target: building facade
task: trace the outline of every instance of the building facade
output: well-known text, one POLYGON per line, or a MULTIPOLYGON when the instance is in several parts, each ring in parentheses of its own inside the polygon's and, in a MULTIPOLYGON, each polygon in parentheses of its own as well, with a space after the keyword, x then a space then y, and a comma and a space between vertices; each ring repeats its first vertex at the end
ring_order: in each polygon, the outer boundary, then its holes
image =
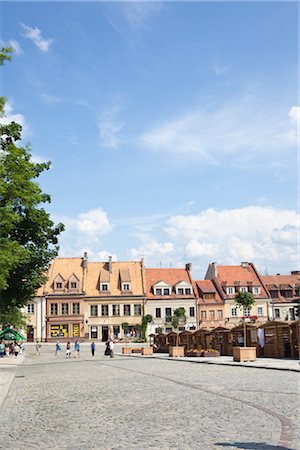
POLYGON ((145 269, 146 299, 146 313, 153 317, 153 321, 148 326, 148 334, 155 333, 165 333, 173 331, 172 323, 172 318, 175 309, 182 307, 185 309, 186 317, 186 323, 178 329, 196 330, 198 325, 197 312, 197 304, 196 297, 194 293, 191 275, 191 264, 187 264, 185 269, 170 268, 170 269, 163 268, 155 269, 145 269))
POLYGON ((211 280, 224 303, 224 311, 225 325, 231 327, 239 324, 244 317, 249 321, 261 322, 262 323, 267 321, 269 317, 269 308, 270 296, 264 284, 253 263, 246 262, 242 262, 240 266, 234 265, 230 266, 218 265, 215 263, 210 263, 205 277, 206 280, 211 280), (255 305, 250 309, 241 310, 235 303, 235 295, 239 292, 251 292, 255 300, 255 305))
POLYGON ((226 325, 225 324, 225 309, 223 300, 219 293, 214 284, 211 280, 195 280, 194 283, 194 291, 197 297, 197 301, 198 315, 200 328, 206 328, 208 329, 226 325))

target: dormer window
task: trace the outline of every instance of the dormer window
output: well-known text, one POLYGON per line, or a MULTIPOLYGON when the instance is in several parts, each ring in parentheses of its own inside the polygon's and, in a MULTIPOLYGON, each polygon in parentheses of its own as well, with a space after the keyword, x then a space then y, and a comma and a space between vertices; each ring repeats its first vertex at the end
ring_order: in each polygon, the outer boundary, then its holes
POLYGON ((160 288, 156 288, 154 293, 156 294, 154 295, 162 295, 162 289, 160 288))
POLYGON ((191 288, 185 288, 185 295, 190 295, 191 293, 191 288))
POLYGON ((56 285, 56 289, 59 290, 57 289, 62 289, 62 287, 63 287, 61 282, 57 282, 56 285))
POLYGON ((128 283, 123 283, 122 286, 122 291, 130 291, 130 284, 128 283))
POLYGON ((71 287, 70 285, 71 289, 77 289, 77 283, 75 282, 71 282, 71 287))
POLYGON ((235 288, 233 287, 227 287, 226 289, 226 293, 229 295, 233 295, 235 292, 235 288))
POLYGON ((161 295, 166 296, 167 296, 171 295, 172 287, 167 283, 162 280, 161 280, 154 285, 153 288, 154 295, 161 296, 161 295))
POLYGON ((168 288, 164 288, 163 291, 163 295, 170 295, 170 289, 168 288))
POLYGON ((255 295, 260 294, 260 288, 258 287, 253 287, 253 294, 257 294, 255 295))
POLYGON ((191 285, 185 281, 181 280, 183 281, 178 282, 175 286, 175 291, 177 295, 191 295, 192 291, 191 285))
POLYGON ((245 287, 240 287, 240 292, 244 293, 247 292, 247 288, 245 287))
POLYGON ((108 284, 106 283, 100 283, 100 291, 108 291, 108 284))

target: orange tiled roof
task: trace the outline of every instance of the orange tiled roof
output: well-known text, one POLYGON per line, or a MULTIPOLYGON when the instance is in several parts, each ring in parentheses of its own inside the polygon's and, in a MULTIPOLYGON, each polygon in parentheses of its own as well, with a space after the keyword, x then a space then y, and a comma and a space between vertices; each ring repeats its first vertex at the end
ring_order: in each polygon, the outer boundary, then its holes
POLYGON ((222 299, 219 294, 212 281, 210 280, 195 280, 194 283, 195 292, 197 292, 198 298, 198 303, 201 304, 214 304, 212 303, 218 304, 223 303, 222 299), (214 298, 206 299, 204 299, 202 295, 206 293, 215 293, 215 297, 214 298))
POLYGON ((148 298, 158 298, 154 294, 152 290, 153 285, 161 281, 163 281, 173 287, 172 291, 171 296, 177 298, 175 297, 193 298, 194 296, 193 294, 189 295, 176 295, 174 288, 176 284, 182 281, 186 282, 192 286, 191 280, 189 276, 189 272, 185 269, 177 268, 158 268, 160 269, 152 268, 146 268, 145 271, 146 290, 146 294, 148 298))
POLYGON ((291 274, 289 275, 267 275, 261 277, 264 283, 269 291, 275 290, 278 291, 278 298, 272 298, 272 303, 291 303, 295 301, 295 300, 299 298, 299 294, 294 293, 293 297, 286 297, 280 294, 280 290, 286 289, 289 290, 293 289, 296 287, 300 287, 300 277, 297 273, 293 275, 291 274))

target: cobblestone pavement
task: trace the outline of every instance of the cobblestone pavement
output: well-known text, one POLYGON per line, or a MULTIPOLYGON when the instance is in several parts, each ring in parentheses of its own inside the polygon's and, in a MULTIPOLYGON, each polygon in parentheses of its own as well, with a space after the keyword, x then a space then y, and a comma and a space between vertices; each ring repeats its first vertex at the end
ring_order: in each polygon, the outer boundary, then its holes
POLYGON ((82 345, 81 359, 66 360, 63 355, 56 359, 52 346, 44 346, 40 356, 35 355, 31 348, 27 348, 24 365, 15 368, 16 375, 8 395, 0 411, 0 449, 26 450, 35 448, 56 450, 69 449, 128 449, 188 450, 197 449, 287 449, 300 450, 299 374, 291 372, 196 364, 150 359, 144 359, 118 356, 112 359, 103 356, 104 346, 97 345, 95 358, 90 355, 88 345, 82 345))

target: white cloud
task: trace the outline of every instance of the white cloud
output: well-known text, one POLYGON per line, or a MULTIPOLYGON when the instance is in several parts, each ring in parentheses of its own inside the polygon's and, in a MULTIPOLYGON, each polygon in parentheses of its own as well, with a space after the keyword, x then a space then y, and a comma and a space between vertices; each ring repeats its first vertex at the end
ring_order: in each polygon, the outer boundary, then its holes
POLYGON ((121 142, 120 134, 125 124, 120 120, 118 116, 120 112, 121 108, 117 99, 116 101, 102 112, 99 117, 97 125, 98 126, 100 141, 100 145, 107 148, 112 149, 117 149, 121 142))
POLYGON ((102 208, 97 208, 84 213, 80 213, 75 221, 75 225, 78 231, 82 233, 91 237, 93 236, 95 237, 106 234, 113 229, 113 225, 109 221, 107 214, 102 208))
POLYGON ((164 123, 145 132, 138 138, 138 142, 146 149, 170 157, 187 161, 194 160, 202 164, 233 164, 242 167, 248 167, 252 164, 256 165, 265 164, 268 160, 268 165, 275 164, 284 157, 285 162, 287 158, 287 152, 296 150, 297 139, 295 137, 295 121, 299 109, 295 106, 289 111, 271 102, 266 102, 245 96, 234 101, 224 104, 202 106, 164 123))
POLYGON ((25 139, 29 132, 29 128, 24 115, 20 113, 15 113, 13 103, 9 101, 8 100, 5 104, 4 112, 4 116, 0 118, 0 123, 4 125, 7 125, 11 123, 11 122, 15 122, 22 126, 22 138, 25 139))
POLYGON ((196 215, 181 215, 170 217, 165 230, 171 239, 174 248, 185 246, 187 258, 195 258, 206 266, 212 260, 228 264, 238 264, 244 260, 250 260, 259 265, 267 265, 268 267, 289 266, 291 269, 299 264, 299 226, 300 216, 294 210, 283 210, 270 207, 250 206, 237 209, 219 211, 212 209, 205 210, 196 215))
POLYGON ((9 40, 8 44, 9 44, 10 47, 12 47, 14 54, 18 56, 22 54, 23 52, 23 51, 20 44, 17 40, 9 40))
POLYGON ((158 1, 150 2, 132 1, 134 2, 127 2, 121 5, 123 17, 132 28, 137 29, 144 28, 148 25, 149 21, 153 19, 158 13, 160 13, 163 7, 163 3, 158 1))
POLYGON ((174 250, 174 246, 171 242, 167 242, 161 243, 150 237, 148 234, 139 233, 134 236, 142 241, 142 245, 138 248, 131 248, 129 252, 131 258, 136 259, 154 257, 164 257, 175 251, 174 250))
POLYGON ((33 28, 24 24, 20 23, 24 31, 22 35, 24 37, 29 39, 39 48, 42 53, 44 53, 48 52, 51 45, 54 41, 52 38, 43 39, 42 32, 38 27, 33 28))

